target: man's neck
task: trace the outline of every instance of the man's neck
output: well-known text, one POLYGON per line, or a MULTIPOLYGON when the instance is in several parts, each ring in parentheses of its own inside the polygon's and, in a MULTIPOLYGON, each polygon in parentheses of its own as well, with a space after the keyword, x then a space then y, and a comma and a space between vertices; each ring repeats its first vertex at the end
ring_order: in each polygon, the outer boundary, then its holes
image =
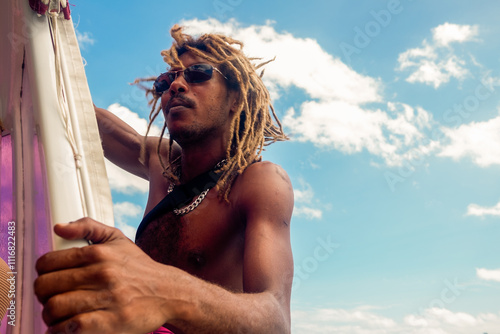
POLYGON ((226 149, 225 145, 212 145, 208 147, 205 145, 199 145, 182 148, 181 159, 181 172, 180 179, 181 183, 185 183, 191 180, 195 177, 214 168, 216 165, 226 157, 226 149))

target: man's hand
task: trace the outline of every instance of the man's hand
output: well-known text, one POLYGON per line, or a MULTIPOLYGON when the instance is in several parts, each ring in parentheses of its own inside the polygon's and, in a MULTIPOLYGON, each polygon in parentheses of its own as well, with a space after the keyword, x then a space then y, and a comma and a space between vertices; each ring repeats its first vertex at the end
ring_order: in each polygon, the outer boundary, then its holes
POLYGON ((47 253, 38 260, 36 266, 39 276, 35 282, 35 292, 39 300, 43 305, 43 320, 49 326, 49 333, 146 333, 160 327, 166 321, 166 315, 162 313, 162 307, 166 302, 156 294, 157 279, 166 280, 159 271, 165 271, 165 267, 155 262, 118 230, 99 223, 89 218, 84 218, 69 224, 57 224, 54 229, 57 234, 66 239, 85 239, 91 241, 92 245, 81 248, 75 248, 47 253))

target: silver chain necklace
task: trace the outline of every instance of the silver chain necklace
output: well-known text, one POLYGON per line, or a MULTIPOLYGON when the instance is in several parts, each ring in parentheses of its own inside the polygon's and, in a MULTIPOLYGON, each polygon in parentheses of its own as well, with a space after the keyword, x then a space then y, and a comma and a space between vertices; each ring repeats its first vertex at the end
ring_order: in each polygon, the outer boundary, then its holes
MULTIPOLYGON (((174 208, 173 213, 178 216, 182 216, 192 211, 201 204, 201 203, 205 198, 211 188, 208 188, 199 194, 197 198, 192 203, 185 207, 181 209, 175 209, 174 208)), ((227 163, 227 159, 223 159, 218 163, 216 165, 213 169, 215 170, 219 169, 227 163)), ((173 190, 175 186, 172 182, 167 191, 169 195, 173 190)))

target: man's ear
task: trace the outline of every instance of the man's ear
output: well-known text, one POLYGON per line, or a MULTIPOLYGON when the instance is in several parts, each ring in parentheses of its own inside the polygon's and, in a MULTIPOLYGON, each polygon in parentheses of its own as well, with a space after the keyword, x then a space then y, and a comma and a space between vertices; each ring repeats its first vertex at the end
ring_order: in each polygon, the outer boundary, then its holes
POLYGON ((229 101, 231 105, 230 109, 230 113, 233 114, 240 110, 238 109, 241 108, 240 96, 239 92, 233 91, 231 91, 229 101))

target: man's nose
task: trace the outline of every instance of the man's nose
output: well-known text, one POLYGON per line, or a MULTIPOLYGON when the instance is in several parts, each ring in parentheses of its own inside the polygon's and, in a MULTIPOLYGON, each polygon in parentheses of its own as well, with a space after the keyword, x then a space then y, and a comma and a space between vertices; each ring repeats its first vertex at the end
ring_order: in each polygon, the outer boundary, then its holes
POLYGON ((183 74, 183 71, 177 71, 175 74, 175 78, 173 82, 171 84, 169 89, 171 95, 174 95, 181 92, 186 92, 188 89, 188 85, 184 77, 181 73, 183 74))

